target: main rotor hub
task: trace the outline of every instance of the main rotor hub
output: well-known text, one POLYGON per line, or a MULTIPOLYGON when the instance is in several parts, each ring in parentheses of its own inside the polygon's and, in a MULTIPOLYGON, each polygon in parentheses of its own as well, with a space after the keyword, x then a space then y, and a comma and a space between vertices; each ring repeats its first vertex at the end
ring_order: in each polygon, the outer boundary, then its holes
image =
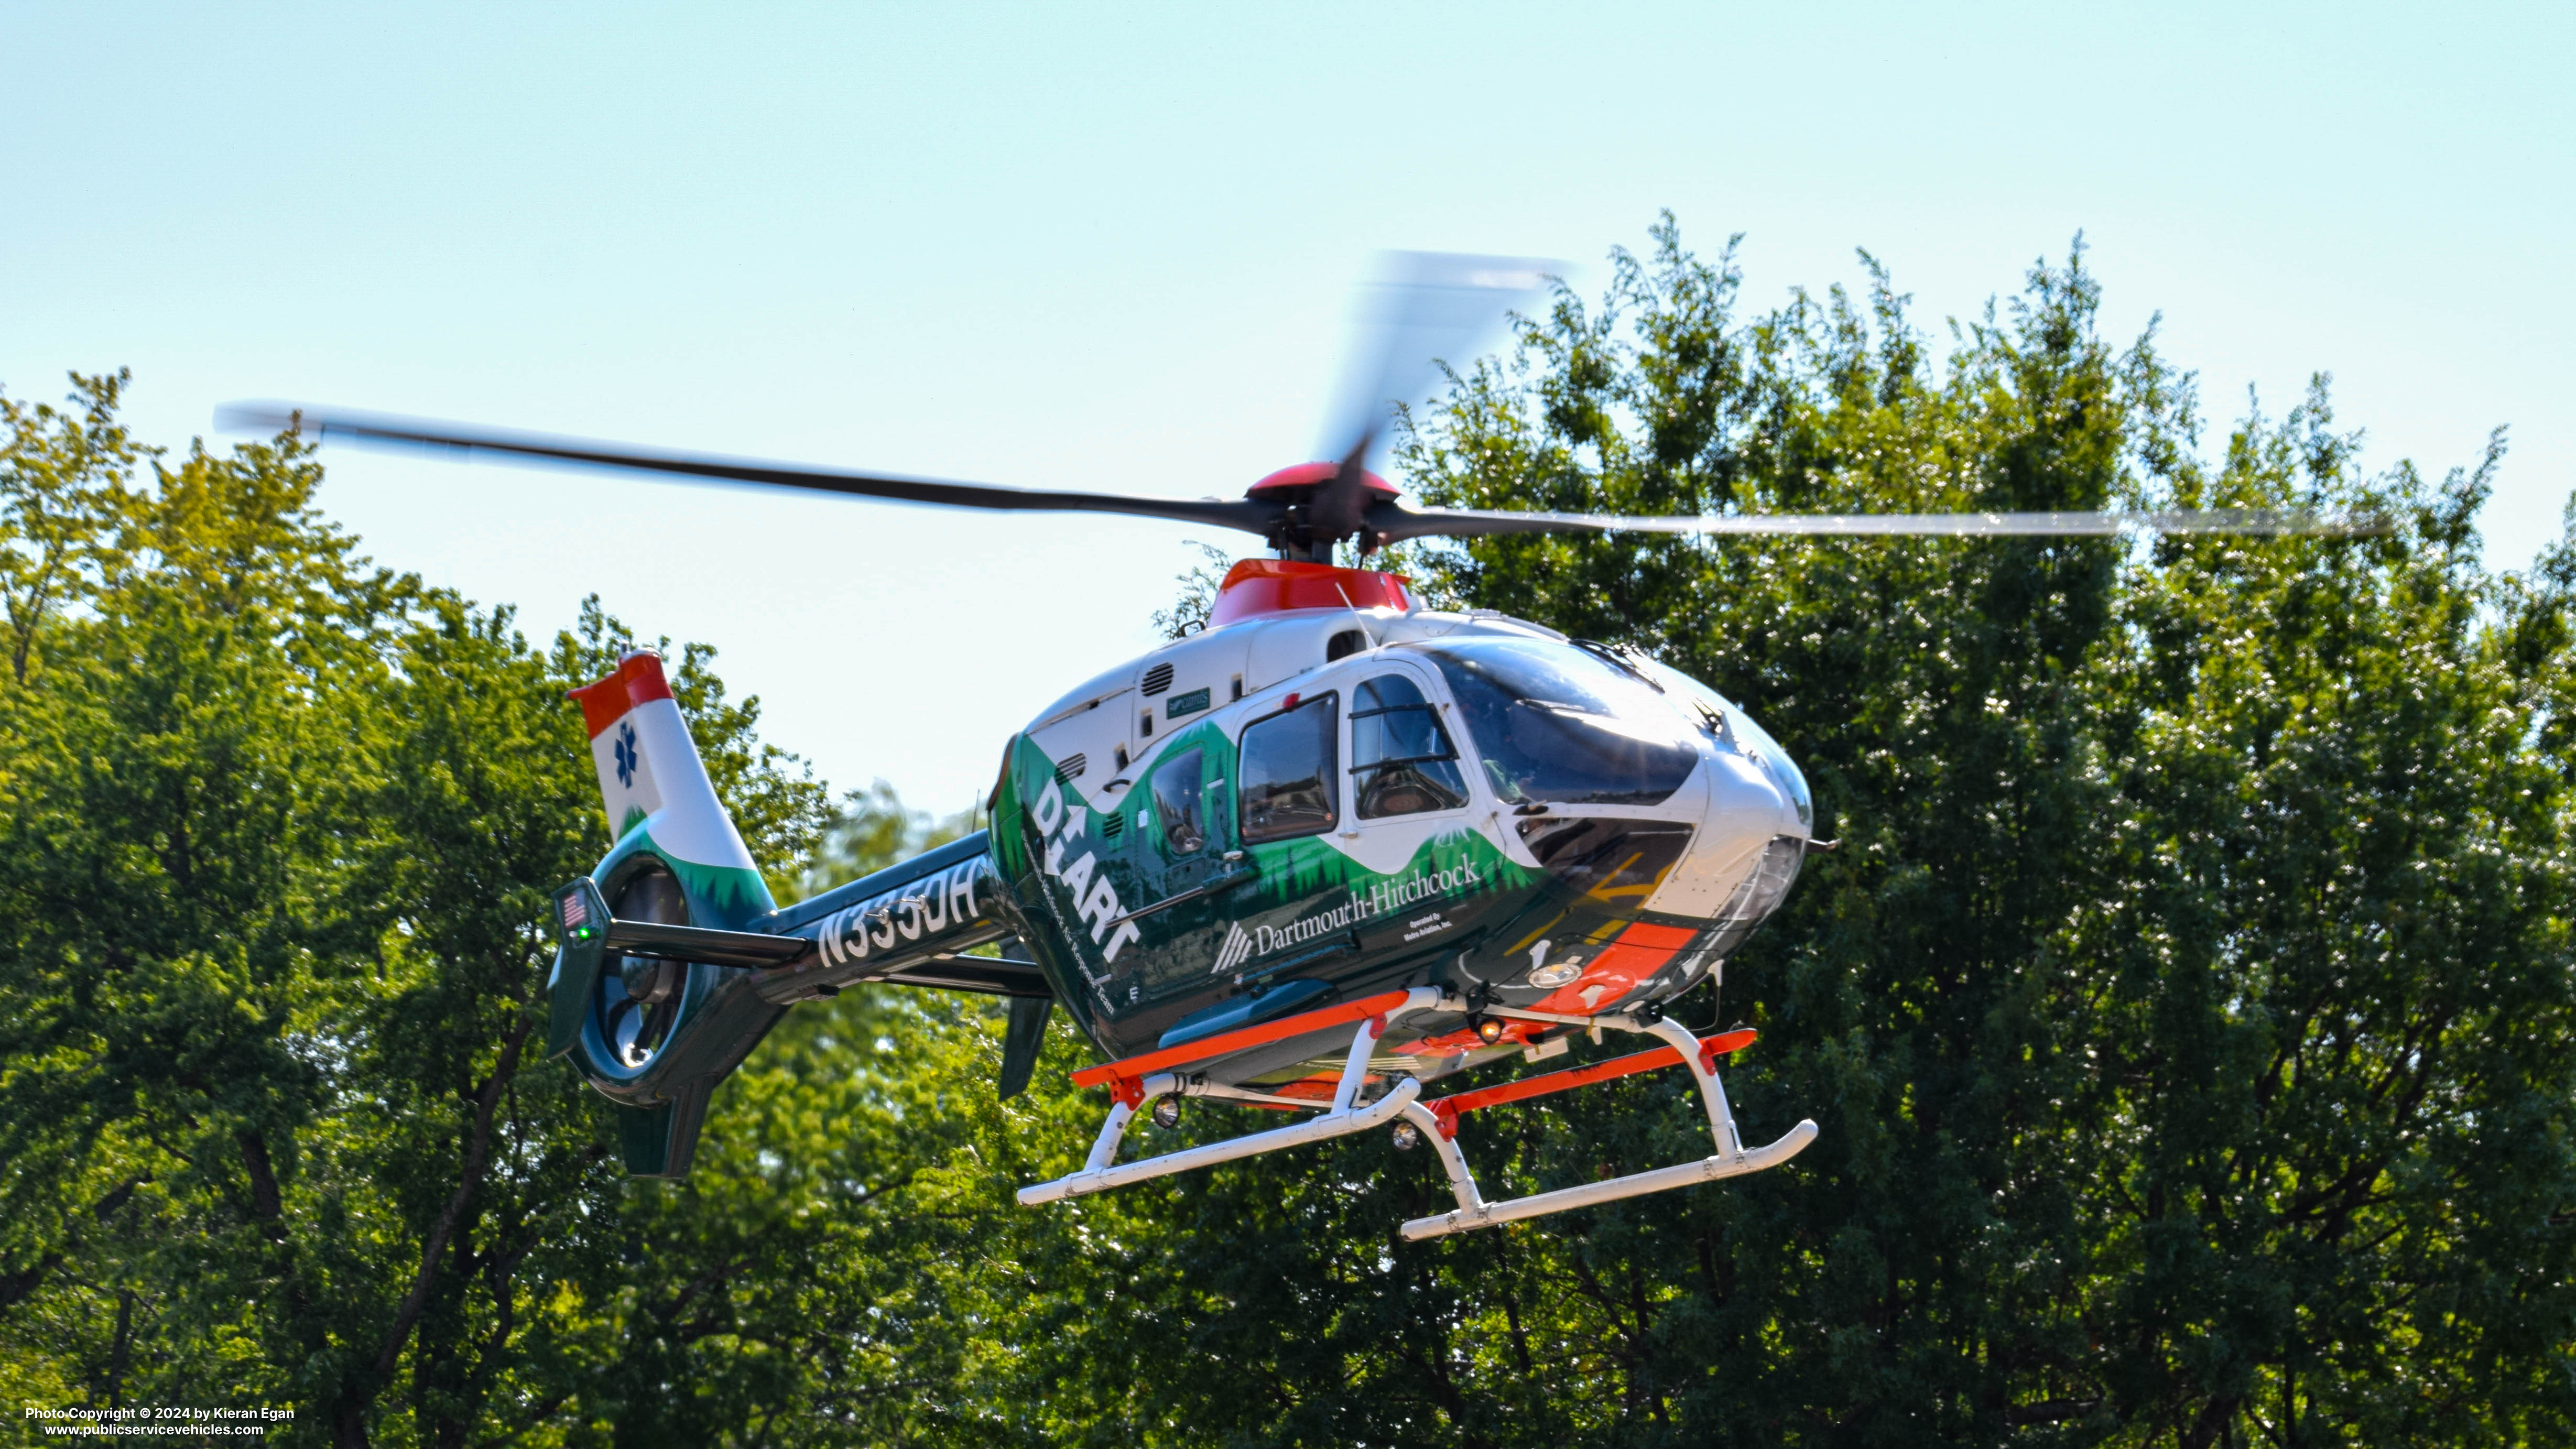
MULTIPOLYGON (((1247 490, 1246 497, 1255 501, 1297 503, 1311 497, 1316 490, 1336 477, 1341 465, 1331 462, 1310 462, 1283 468, 1264 477, 1247 490)), ((1363 469, 1360 474, 1361 485, 1372 494, 1388 499, 1398 497, 1398 490, 1377 474, 1363 469)))
POLYGON ((1362 468, 1355 470, 1356 480, 1345 480, 1343 463, 1312 462, 1279 469, 1248 488, 1246 500, 1280 509, 1266 539, 1283 560, 1330 563, 1334 544, 1353 537, 1365 554, 1384 541, 1362 523, 1365 512, 1374 505, 1394 500, 1399 492, 1383 478, 1362 468))

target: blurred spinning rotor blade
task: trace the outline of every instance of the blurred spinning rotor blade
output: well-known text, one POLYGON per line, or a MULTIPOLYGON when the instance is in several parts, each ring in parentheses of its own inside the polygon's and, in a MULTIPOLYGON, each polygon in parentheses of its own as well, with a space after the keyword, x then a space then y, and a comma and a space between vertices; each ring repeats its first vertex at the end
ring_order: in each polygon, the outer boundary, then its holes
POLYGON ((1362 463, 1388 427, 1395 405, 1417 402, 1444 362, 1463 366, 1474 347, 1509 310, 1543 291, 1563 264, 1539 259, 1443 253, 1389 252, 1378 257, 1378 279, 1363 289, 1354 308, 1353 336, 1342 384, 1317 456, 1362 463))
POLYGON ((1075 511, 1164 518, 1267 534, 1277 521, 1278 508, 1245 500, 1167 499, 1077 491, 1025 489, 793 465, 495 429, 470 424, 270 402, 229 404, 217 412, 217 427, 232 431, 278 432, 293 429, 316 438, 349 440, 384 447, 446 451, 465 461, 483 453, 509 459, 821 491, 923 504, 1010 511, 1075 511))
POLYGON ((1370 501, 1360 477, 1399 405, 1417 402, 1444 363, 1464 365, 1477 343, 1515 306, 1542 292, 1562 264, 1538 259, 1446 253, 1388 252, 1378 258, 1378 279, 1363 290, 1354 312, 1353 337, 1337 401, 1328 419, 1318 456, 1339 461, 1341 470, 1308 506, 1318 535, 1343 538, 1358 530, 1370 501))
POLYGON ((1641 531, 1674 534, 1806 536, 2105 536, 2129 533, 2358 536, 2388 534, 2392 523, 2379 517, 2321 515, 2293 510, 2237 509, 2132 512, 2067 511, 1936 514, 1821 514, 1645 516, 1416 508, 1383 502, 1367 512, 1367 527, 1389 541, 1420 537, 1475 537, 1511 534, 1641 531))

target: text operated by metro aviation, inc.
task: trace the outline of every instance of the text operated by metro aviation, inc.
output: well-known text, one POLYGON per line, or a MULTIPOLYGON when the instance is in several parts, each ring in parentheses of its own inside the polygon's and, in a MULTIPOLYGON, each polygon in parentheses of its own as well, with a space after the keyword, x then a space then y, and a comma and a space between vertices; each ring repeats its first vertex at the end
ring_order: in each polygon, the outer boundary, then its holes
POLYGON ((53 1407, 26 1405, 23 1419, 38 1437, 71 1439, 148 1437, 177 1439, 260 1438, 285 1427, 296 1415, 289 1407, 213 1407, 170 1405, 138 1405, 109 1408, 87 1407, 53 1407))

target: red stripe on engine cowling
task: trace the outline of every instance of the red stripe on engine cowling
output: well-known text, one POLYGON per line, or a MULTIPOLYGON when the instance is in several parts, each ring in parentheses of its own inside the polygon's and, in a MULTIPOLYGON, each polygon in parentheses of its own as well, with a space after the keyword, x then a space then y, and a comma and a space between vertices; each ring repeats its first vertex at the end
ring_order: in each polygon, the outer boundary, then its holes
POLYGON ((646 651, 635 651, 622 656, 615 672, 599 681, 567 691, 567 696, 581 705, 588 738, 595 739, 634 708, 651 701, 672 698, 659 655, 646 651))

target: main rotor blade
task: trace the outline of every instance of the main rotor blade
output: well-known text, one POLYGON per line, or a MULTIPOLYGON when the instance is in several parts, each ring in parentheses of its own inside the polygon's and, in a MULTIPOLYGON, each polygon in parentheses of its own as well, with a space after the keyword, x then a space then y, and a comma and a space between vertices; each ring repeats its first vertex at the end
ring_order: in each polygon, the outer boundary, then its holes
POLYGON ((1356 473, 1390 423, 1394 405, 1415 402, 1428 387, 1441 362, 1463 363, 1478 340, 1514 306, 1539 293, 1563 264, 1536 259, 1444 253, 1390 252, 1379 256, 1379 279, 1362 292, 1354 319, 1354 336, 1340 395, 1328 420, 1318 457, 1347 460, 1346 471, 1356 473))
POLYGON ((318 438, 342 438, 367 444, 451 450, 465 458, 487 453, 503 458, 793 488, 932 505, 1012 511, 1072 511, 1164 518, 1229 528, 1267 536, 1282 514, 1279 507, 1249 500, 1167 499, 1066 490, 1035 490, 790 465, 518 432, 467 424, 353 411, 323 410, 273 401, 230 404, 217 412, 217 427, 238 431, 284 431, 291 427, 318 438))
POLYGON ((1639 531, 1678 534, 1802 536, 2105 536, 2129 533, 2361 536, 2389 533, 2393 526, 2382 518, 2323 515, 2290 510, 2242 509, 2135 512, 2066 511, 1935 514, 1815 514, 1643 516, 1423 508, 1381 503, 1369 512, 1368 527, 1389 541, 1428 536, 1475 537, 1513 534, 1639 531))

